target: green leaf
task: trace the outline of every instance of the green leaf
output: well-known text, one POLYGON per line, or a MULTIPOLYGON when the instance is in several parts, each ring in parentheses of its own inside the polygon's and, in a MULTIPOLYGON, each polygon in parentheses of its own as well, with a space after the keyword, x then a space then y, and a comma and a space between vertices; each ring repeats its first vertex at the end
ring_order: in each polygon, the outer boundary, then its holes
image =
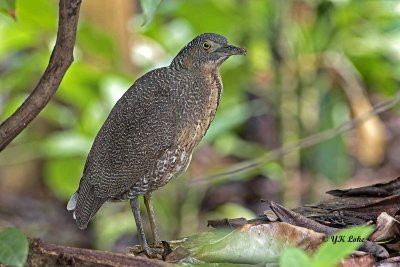
POLYGON ((307 267, 311 266, 311 260, 310 258, 304 250, 297 248, 287 248, 283 253, 280 259, 280 265, 278 266, 285 267, 307 267))
POLYGON ((332 267, 337 266, 339 262, 351 254, 355 250, 359 248, 363 243, 359 240, 366 240, 369 236, 375 229, 371 226, 359 226, 343 230, 332 236, 323 244, 320 247, 315 253, 313 259, 313 265, 311 266, 318 267, 332 267), (336 240, 338 242, 333 242, 336 240))
POLYGON ((15 9, 16 4, 16 0, 1 0, 0 3, 0 12, 8 15, 15 19, 16 18, 15 9))
POLYGON ((144 17, 143 20, 142 26, 144 26, 150 23, 152 20, 156 12, 162 1, 163 0, 142 0, 140 1, 143 14, 144 17))
POLYGON ((28 241, 24 234, 19 230, 15 228, 6 228, 0 232, 0 263, 5 265, 12 266, 22 267, 25 263, 28 253, 28 241))

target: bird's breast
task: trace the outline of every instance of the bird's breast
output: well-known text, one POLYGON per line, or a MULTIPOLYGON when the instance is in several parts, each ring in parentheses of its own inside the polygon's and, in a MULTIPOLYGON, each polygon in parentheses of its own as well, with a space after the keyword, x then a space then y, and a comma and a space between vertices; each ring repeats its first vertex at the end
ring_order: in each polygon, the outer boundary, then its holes
POLYGON ((192 151, 195 146, 199 143, 206 133, 215 116, 220 100, 221 95, 223 88, 222 82, 218 71, 204 77, 202 86, 193 92, 193 96, 197 99, 191 103, 195 103, 191 105, 193 106, 187 105, 189 109, 185 111, 187 120, 185 121, 183 126, 178 134, 178 143, 187 148, 187 151, 192 151))

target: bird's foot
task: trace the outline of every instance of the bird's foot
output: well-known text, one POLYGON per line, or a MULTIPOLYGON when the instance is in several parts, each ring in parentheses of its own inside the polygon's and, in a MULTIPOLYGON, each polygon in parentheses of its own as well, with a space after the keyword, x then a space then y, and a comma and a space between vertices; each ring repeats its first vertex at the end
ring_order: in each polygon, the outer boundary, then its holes
POLYGON ((150 247, 153 248, 164 248, 163 242, 160 240, 155 240, 150 247))
POLYGON ((145 245, 146 246, 138 245, 134 246, 130 248, 130 252, 137 256, 141 255, 145 255, 150 258, 157 258, 162 259, 164 255, 164 249, 161 242, 160 241, 160 246, 154 247, 152 245, 152 247, 145 245))
POLYGON ((163 257, 164 250, 161 246, 161 248, 155 247, 148 247, 148 246, 143 248, 143 252, 150 258, 158 258, 163 257))

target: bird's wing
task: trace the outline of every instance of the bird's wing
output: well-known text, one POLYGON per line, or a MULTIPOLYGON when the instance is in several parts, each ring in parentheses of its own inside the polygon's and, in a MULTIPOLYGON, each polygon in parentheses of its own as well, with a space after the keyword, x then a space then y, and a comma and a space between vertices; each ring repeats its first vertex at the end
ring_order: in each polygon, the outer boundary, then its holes
POLYGON ((177 123, 175 103, 168 76, 155 72, 147 74, 138 80, 134 84, 116 104, 98 134, 93 145, 88 157, 78 191, 79 195, 75 209, 78 224, 82 228, 86 227, 87 223, 105 201, 117 197, 126 192, 155 165, 158 158, 169 148, 173 145, 177 123))

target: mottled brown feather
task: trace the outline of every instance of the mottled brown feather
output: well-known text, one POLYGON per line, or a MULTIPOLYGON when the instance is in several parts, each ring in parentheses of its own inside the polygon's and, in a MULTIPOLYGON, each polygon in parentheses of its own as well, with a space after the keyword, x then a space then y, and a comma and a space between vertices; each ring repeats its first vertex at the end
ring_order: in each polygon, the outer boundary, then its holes
POLYGON ((68 205, 68 210, 73 210, 79 228, 85 228, 97 211, 106 201, 123 200, 153 191, 167 183, 170 179, 181 174, 189 164, 193 150, 205 134, 216 113, 222 90, 222 84, 219 74, 219 66, 229 57, 203 50, 202 46, 203 40, 210 40, 218 45, 216 49, 227 43, 226 39, 222 36, 214 34, 204 34, 197 37, 180 51, 168 67, 160 68, 147 73, 138 79, 116 104, 96 137, 87 159, 78 190, 72 197, 68 205))

